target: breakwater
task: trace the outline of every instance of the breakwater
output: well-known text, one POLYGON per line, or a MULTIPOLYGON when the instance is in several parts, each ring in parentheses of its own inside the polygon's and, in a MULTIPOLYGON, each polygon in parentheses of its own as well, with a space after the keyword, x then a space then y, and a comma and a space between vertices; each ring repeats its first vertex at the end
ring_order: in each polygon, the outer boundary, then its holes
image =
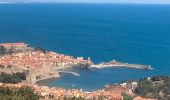
POLYGON ((135 64, 131 64, 115 61, 117 60, 112 60, 114 61, 100 63, 98 64, 93 64, 88 67, 91 68, 95 68, 99 69, 111 67, 126 67, 140 69, 145 69, 149 70, 150 69, 154 69, 149 65, 145 65, 135 64))

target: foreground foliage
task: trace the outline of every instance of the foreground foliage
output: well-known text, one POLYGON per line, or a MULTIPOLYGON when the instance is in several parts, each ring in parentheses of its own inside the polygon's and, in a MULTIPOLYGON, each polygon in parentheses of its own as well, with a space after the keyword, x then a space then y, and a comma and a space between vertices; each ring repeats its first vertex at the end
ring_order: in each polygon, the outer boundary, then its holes
POLYGON ((128 95, 124 93, 120 94, 123 96, 123 100, 133 100, 133 97, 128 95))
POLYGON ((164 76, 155 76, 149 79, 148 78, 140 79, 138 83, 138 88, 137 86, 135 93, 136 91, 136 94, 140 95, 147 98, 155 98, 161 100, 170 100, 170 77, 164 76))
POLYGON ((0 86, 0 100, 38 100, 39 98, 39 96, 35 93, 34 92, 30 87, 26 87, 16 88, 12 88, 8 87, 0 86))

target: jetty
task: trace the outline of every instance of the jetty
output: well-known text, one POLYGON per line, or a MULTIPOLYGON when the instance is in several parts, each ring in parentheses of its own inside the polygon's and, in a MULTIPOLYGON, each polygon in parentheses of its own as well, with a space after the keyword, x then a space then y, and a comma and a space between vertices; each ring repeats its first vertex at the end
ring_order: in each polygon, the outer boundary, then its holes
POLYGON ((56 72, 62 73, 66 73, 71 74, 76 76, 80 76, 81 75, 75 72, 69 71, 58 71, 56 72))
POLYGON ((130 68, 143 69, 149 70, 150 69, 154 69, 149 65, 145 65, 135 64, 131 64, 119 62, 115 60, 112 60, 114 61, 100 63, 98 64, 93 64, 88 67, 90 68, 94 68, 99 69, 113 67, 126 67, 130 68))

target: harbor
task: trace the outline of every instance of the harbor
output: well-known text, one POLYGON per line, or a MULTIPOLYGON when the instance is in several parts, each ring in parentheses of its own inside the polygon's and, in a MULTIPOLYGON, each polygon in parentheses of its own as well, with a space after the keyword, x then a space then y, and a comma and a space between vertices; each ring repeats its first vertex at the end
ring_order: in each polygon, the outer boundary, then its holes
POLYGON ((72 68, 76 67, 83 68, 83 70, 90 69, 99 69, 108 68, 121 67, 125 67, 139 69, 143 69, 147 70, 152 69, 151 66, 142 65, 136 64, 131 64, 119 62, 115 60, 109 62, 105 62, 97 64, 93 63, 93 61, 89 58, 85 59, 84 57, 75 57, 67 55, 61 54, 55 52, 49 51, 49 52, 43 49, 44 48, 39 48, 29 47, 29 44, 21 43, 2 43, 4 44, 0 44, 2 53, 1 51, 0 61, 1 69, 0 71, 6 73, 13 73, 22 72, 27 73, 27 82, 34 83, 37 81, 38 81, 51 78, 60 77, 60 74, 58 73, 64 73, 71 74, 76 76, 80 76, 78 73, 70 71, 67 71, 67 68, 72 68))

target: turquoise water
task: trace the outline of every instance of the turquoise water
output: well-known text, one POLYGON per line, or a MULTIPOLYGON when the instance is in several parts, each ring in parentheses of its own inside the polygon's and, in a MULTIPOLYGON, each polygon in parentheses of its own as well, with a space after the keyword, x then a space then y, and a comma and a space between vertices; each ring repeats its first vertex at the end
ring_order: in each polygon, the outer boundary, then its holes
POLYGON ((75 56, 79 56, 90 57, 95 62, 108 61, 114 59, 124 62, 131 63, 140 64, 151 65, 156 69, 147 71, 134 69, 125 68, 121 68, 96 70, 92 70, 72 69, 79 73, 81 77, 77 77, 70 75, 66 74, 58 80, 52 80, 47 83, 50 86, 57 86, 69 88, 73 88, 72 85, 74 84, 76 88, 82 88, 86 90, 91 90, 101 88, 106 84, 109 83, 119 82, 123 80, 127 80, 138 79, 144 77, 156 75, 170 75, 170 5, 125 5, 103 4, 0 4, 0 42, 24 42, 28 43, 32 46, 44 47, 48 50, 75 56))

